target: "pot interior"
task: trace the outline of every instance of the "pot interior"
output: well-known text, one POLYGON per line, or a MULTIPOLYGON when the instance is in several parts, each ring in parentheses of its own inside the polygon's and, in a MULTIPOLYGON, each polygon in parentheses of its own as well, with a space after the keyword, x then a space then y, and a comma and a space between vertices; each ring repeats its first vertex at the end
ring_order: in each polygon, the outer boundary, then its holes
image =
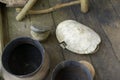
POLYGON ((34 72, 39 68, 42 63, 42 56, 41 52, 37 47, 32 44, 26 43, 21 43, 21 44, 9 46, 9 44, 5 51, 2 57, 3 58, 2 62, 5 69, 9 72, 15 75, 21 76, 22 75, 28 75, 34 72))
POLYGON ((90 74, 88 74, 87 70, 85 70, 84 66, 78 65, 77 65, 74 63, 70 64, 66 64, 68 65, 64 64, 64 68, 63 66, 60 67, 59 65, 59 69, 58 67, 56 71, 55 69, 55 75, 53 80, 91 80, 90 74))

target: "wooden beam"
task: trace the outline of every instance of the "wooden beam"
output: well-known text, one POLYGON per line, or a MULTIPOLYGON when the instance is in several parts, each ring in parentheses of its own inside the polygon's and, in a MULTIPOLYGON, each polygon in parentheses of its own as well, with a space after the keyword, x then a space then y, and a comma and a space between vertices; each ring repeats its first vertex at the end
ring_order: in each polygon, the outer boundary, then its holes
POLYGON ((3 46, 4 45, 3 42, 3 27, 2 24, 3 26, 2 21, 2 15, 1 6, 0 8, 0 56, 2 54, 3 46))
POLYGON ((2 75, 1 70, 1 66, 2 68, 1 63, 1 57, 3 49, 3 32, 2 19, 2 15, 1 6, 0 4, 0 80, 1 80, 2 77, 1 76, 2 75))
POLYGON ((8 29, 8 25, 6 25, 7 23, 6 13, 5 10, 6 12, 5 8, 6 10, 5 5, 0 4, 0 55, 1 55, 4 48, 7 43, 8 43, 9 39, 8 33, 9 33, 8 29), (3 28, 3 26, 4 26, 4 27, 3 28))

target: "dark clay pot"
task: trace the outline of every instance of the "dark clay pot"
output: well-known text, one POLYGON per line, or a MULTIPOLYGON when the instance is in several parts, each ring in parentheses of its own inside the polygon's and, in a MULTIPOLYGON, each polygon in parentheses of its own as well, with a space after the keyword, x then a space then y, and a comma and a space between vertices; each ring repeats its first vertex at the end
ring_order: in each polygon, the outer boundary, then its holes
POLYGON ((90 72, 87 67, 80 63, 76 61, 65 61, 61 63, 56 66, 52 74, 52 80, 93 80, 92 75, 91 76, 90 72))
MULTIPOLYGON (((39 77, 35 75, 37 75, 39 73, 40 75, 41 69, 42 68, 50 65, 42 66, 46 64, 46 63, 48 64, 49 64, 48 57, 47 58, 46 57, 46 54, 43 47, 42 46, 39 42, 39 41, 34 40, 30 38, 25 37, 19 38, 18 38, 10 42, 5 48, 3 52, 2 58, 3 72, 3 76, 9 75, 10 75, 10 78, 7 76, 9 78, 5 80, 9 80, 11 78, 11 80, 15 80, 16 79, 20 80, 20 78, 23 78, 23 80, 37 80, 33 78, 34 76, 39 77), (44 64, 45 60, 46 62, 45 57, 47 60, 47 62, 45 63, 44 64), (27 79, 24 79, 25 78, 27 79)), ((48 66, 47 69, 45 70, 48 70, 48 66)))

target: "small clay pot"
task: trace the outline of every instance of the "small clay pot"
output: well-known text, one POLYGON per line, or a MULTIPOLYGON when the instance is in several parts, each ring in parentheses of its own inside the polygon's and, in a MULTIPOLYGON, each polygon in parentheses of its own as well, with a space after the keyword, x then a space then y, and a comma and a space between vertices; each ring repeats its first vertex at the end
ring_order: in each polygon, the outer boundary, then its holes
POLYGON ((95 76, 95 71, 93 66, 91 66, 93 65, 88 62, 83 60, 78 62, 80 62, 80 63, 87 67, 92 75, 93 79, 95 76))
POLYGON ((2 55, 2 68, 3 76, 5 80, 39 80, 43 79, 46 75, 49 69, 49 58, 47 53, 45 53, 45 51, 41 44, 40 45, 39 41, 34 40, 30 38, 24 37, 20 38, 18 38, 10 42, 5 48, 2 55))
POLYGON ((86 65, 85 66, 83 62, 71 61, 65 61, 63 62, 62 62, 56 66, 54 70, 53 69, 52 78, 51 80, 93 80, 93 75, 88 67, 90 67, 86 65))
POLYGON ((31 34, 33 38, 34 39, 40 41, 45 41, 48 37, 50 34, 50 29, 44 28, 40 28, 33 26, 31 26, 31 34))

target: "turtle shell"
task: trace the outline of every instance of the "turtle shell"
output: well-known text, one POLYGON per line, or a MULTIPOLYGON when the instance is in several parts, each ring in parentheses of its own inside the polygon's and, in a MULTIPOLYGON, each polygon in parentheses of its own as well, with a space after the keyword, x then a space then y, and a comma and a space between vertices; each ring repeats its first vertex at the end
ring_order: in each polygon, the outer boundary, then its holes
POLYGON ((56 36, 61 46, 62 47, 67 49, 73 52, 80 54, 89 54, 95 52, 98 47, 99 43, 100 45, 101 40, 100 36, 93 30, 90 28, 76 21, 72 20, 68 20, 61 22, 57 27, 56 32, 56 36))

